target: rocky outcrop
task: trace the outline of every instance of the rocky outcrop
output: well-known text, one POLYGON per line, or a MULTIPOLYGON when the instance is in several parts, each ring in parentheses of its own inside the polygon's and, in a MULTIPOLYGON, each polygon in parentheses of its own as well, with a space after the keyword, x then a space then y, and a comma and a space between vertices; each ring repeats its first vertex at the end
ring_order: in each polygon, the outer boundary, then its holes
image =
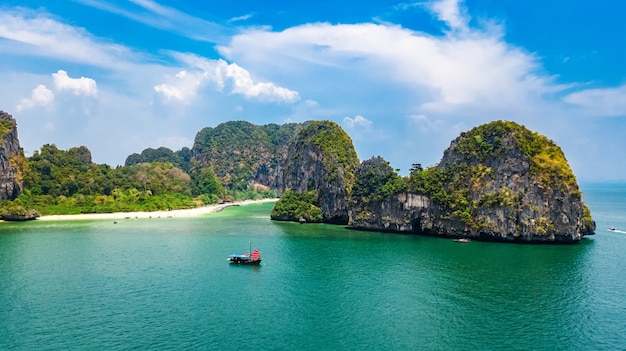
POLYGON ((379 230, 405 232, 448 237, 466 237, 484 240, 524 242, 578 242, 583 236, 594 234, 595 226, 588 209, 584 203, 578 185, 561 149, 546 137, 511 122, 497 121, 473 129, 454 140, 446 151, 438 165, 425 170, 417 169, 413 172, 404 189, 397 187, 387 195, 367 202, 353 197, 349 227, 356 229, 379 230))
POLYGON ((22 166, 26 164, 26 161, 19 143, 17 132, 17 126, 16 122, 11 115, 3 111, 0 111, 0 199, 5 200, 10 200, 14 199, 22 193, 23 187, 21 170, 22 166))
POLYGON ((18 206, 15 209, 15 205, 12 209, 7 209, 3 210, 0 214, 0 219, 7 221, 23 221, 34 220, 41 216, 38 211, 32 210, 27 210, 18 206))
POLYGON ((419 220, 422 215, 425 214, 429 206, 430 200, 427 196, 405 192, 401 193, 395 194, 384 200, 376 201, 370 203, 357 209, 351 208, 351 215, 349 224, 350 228, 363 230, 389 232, 409 233, 413 233, 415 225, 419 226, 419 220))
POLYGON ((426 196, 406 192, 407 184, 382 157, 373 157, 363 162, 358 166, 355 176, 355 183, 352 189, 349 214, 350 218, 350 227, 365 230, 393 232, 411 232, 414 219, 429 206, 429 200, 426 196))
MULTIPOLYGON (((320 207, 322 214, 322 221, 326 223, 343 224, 348 224, 348 195, 354 181, 354 173, 358 165, 358 158, 350 138, 337 124, 329 121, 317 121, 312 123, 299 132, 295 138, 288 146, 286 158, 281 167, 280 183, 278 187, 280 193, 291 190, 297 193, 315 192, 316 200, 311 205, 320 207)), ((277 219, 286 219, 299 221, 300 219, 274 211, 272 218, 277 219)), ((276 205, 279 209, 283 204, 279 201, 276 205)))

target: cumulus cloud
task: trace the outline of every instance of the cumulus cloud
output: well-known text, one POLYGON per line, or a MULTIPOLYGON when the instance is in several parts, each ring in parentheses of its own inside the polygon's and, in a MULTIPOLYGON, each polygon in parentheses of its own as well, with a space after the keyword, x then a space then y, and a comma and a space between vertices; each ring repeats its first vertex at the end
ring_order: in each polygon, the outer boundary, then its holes
POLYGON ((189 66, 190 71, 185 70, 181 71, 168 83, 163 83, 154 87, 155 92, 162 94, 168 100, 175 100, 183 102, 188 102, 195 97, 199 89, 206 83, 213 83, 218 90, 223 90, 226 86, 230 86, 230 93, 241 95, 249 99, 254 99, 267 102, 283 102, 290 103, 300 100, 299 93, 270 82, 255 82, 249 71, 234 63, 230 64, 221 59, 211 60, 188 54, 176 54, 182 61, 189 66))
POLYGON ((154 90, 164 96, 166 100, 174 100, 184 102, 188 102, 195 97, 198 89, 205 78, 203 74, 194 73, 190 73, 184 70, 176 74, 175 77, 170 84, 163 83, 154 87, 154 90))
POLYGON ((61 91, 68 91, 76 95, 97 96, 98 91, 96 81, 91 78, 82 77, 78 78, 73 78, 69 77, 66 71, 62 70, 58 70, 58 72, 52 74, 53 79, 56 90, 61 91))
POLYGON ((297 92, 281 87, 269 82, 261 82, 255 83, 252 78, 249 72, 236 64, 235 63, 226 65, 226 77, 231 78, 234 84, 233 93, 241 94, 249 98, 257 98, 261 100, 264 100, 280 102, 291 102, 299 100, 299 96, 297 92))
MULTIPOLYGON (((325 23, 317 23, 288 28, 280 32, 273 32, 266 29, 252 30, 233 37, 229 45, 218 48, 221 54, 256 70, 279 70, 284 77, 298 77, 292 84, 311 82, 336 89, 354 84, 351 89, 355 94, 369 86, 357 83, 357 79, 338 79, 337 75, 344 74, 347 66, 355 78, 368 77, 372 83, 379 82, 402 87, 415 98, 413 104, 426 112, 451 112, 457 110, 467 110, 466 106, 478 106, 482 109, 496 108, 501 110, 529 104, 530 99, 564 89, 554 83, 554 77, 544 75, 537 58, 521 49, 503 42, 500 31, 468 29, 464 31, 455 31, 442 36, 434 36, 396 26, 366 23, 336 25, 325 23), (320 76, 319 71, 325 72, 328 76, 320 76)), ((460 11, 452 11, 456 1, 439 2, 441 16, 452 26, 460 28, 466 25, 460 11)))
POLYGON ((343 122, 346 127, 351 128, 360 127, 367 128, 371 126, 373 122, 369 120, 360 115, 357 115, 353 118, 348 117, 348 116, 344 117, 343 122))
POLYGON ((53 73, 52 75, 54 86, 54 92, 42 84, 33 89, 30 98, 21 99, 20 102, 16 108, 18 112, 33 108, 39 106, 46 106, 50 105, 54 102, 56 94, 61 94, 65 92, 68 92, 76 96, 97 96, 97 85, 94 79, 84 77, 76 78, 70 78, 65 70, 58 70, 57 73, 53 73))
POLYGON ((32 93, 30 98, 26 98, 21 100, 16 109, 19 112, 32 108, 36 106, 45 106, 51 104, 54 100, 55 97, 53 92, 44 85, 39 85, 33 89, 32 93))

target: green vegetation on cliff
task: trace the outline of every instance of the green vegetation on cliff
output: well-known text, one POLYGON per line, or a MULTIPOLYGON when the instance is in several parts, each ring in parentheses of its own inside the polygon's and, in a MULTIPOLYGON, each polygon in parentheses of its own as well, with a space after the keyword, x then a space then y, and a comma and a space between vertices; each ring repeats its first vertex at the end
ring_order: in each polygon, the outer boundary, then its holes
MULTIPOLYGON (((282 182, 278 188, 286 191, 291 190, 300 193, 315 191, 316 197, 310 199, 309 205, 319 207, 322 212, 324 222, 340 224, 346 224, 348 220, 347 202, 354 183, 355 172, 358 166, 359 161, 351 139, 339 125, 330 121, 314 121, 301 130, 289 145, 282 173, 282 182)), ((283 200, 282 196, 276 205, 275 217, 281 217, 280 211, 283 200)), ((286 214, 284 215, 295 220, 299 219, 286 214)))
POLYGON ((283 150, 303 125, 294 123, 282 125, 271 124, 260 126, 244 121, 232 121, 221 124, 214 128, 206 127, 197 133, 192 150, 191 173, 198 173, 210 166, 219 180, 226 188, 234 190, 246 190, 251 183, 259 183, 265 186, 273 187, 276 170, 283 158, 283 150))
POLYGON ((491 158, 496 158, 506 152, 502 139, 509 135, 513 137, 515 144, 531 162, 530 171, 546 188, 550 187, 564 191, 577 189, 576 179, 561 149, 551 140, 537 132, 531 131, 525 127, 514 122, 506 121, 496 121, 474 128, 467 133, 463 133, 456 139, 458 143, 456 150, 465 156, 469 164, 482 161, 491 158))
MULTIPOLYGON (((550 196, 569 194, 580 200, 580 194, 575 177, 562 151, 555 143, 539 133, 530 131, 525 127, 513 122, 503 121, 496 121, 480 126, 460 135, 453 143, 448 155, 443 157, 442 164, 424 170, 420 168, 411 172, 409 184, 411 191, 427 195, 433 201, 476 230, 483 228, 487 225, 478 214, 479 209, 505 207, 518 208, 524 196, 522 192, 513 191, 505 186, 489 191, 482 191, 490 188, 496 176, 491 166, 498 164, 505 155, 516 155, 515 150, 528 159, 529 165, 529 173, 533 182, 539 185, 550 196)), ((591 217, 584 219, 591 223, 591 217)))
POLYGON ((274 206, 271 213, 271 219, 276 220, 297 221, 304 220, 307 222, 322 222, 323 218, 322 212, 318 204, 316 191, 312 191, 301 193, 297 193, 291 190, 288 190, 282 194, 279 201, 274 206))
POLYGON ((354 183, 354 174, 359 163, 358 157, 354 149, 351 138, 344 130, 335 123, 328 121, 314 121, 298 135, 299 145, 303 146, 310 143, 320 148, 322 152, 325 169, 329 172, 328 177, 330 181, 339 179, 342 174, 348 194, 354 183), (344 171, 340 176, 339 172, 340 170, 344 171))
POLYGON ((165 163, 169 163, 176 167, 188 172, 190 171, 190 162, 192 153, 191 149, 184 147, 182 149, 175 152, 168 148, 164 147, 160 147, 156 149, 150 148, 144 150, 139 154, 135 153, 127 157, 125 162, 125 166, 130 166, 142 163, 152 163, 156 162, 165 163))
POLYGON ((16 122, 12 119, 10 119, 0 118, 0 137, 1 137, 10 132, 16 128, 16 122))
POLYGON ((583 201, 574 176, 560 148, 547 138, 513 122, 497 121, 474 128, 455 139, 445 151, 439 164, 425 169, 419 164, 414 164, 408 178, 400 178, 380 156, 366 161, 359 166, 352 194, 350 227, 356 229, 405 232, 448 237, 469 237, 473 239, 515 242, 574 243, 586 235, 594 235, 595 223, 583 201))
POLYGON ((427 195, 433 202, 438 204, 455 216, 476 229, 480 229, 483 223, 476 221, 477 211, 481 206, 496 207, 507 205, 511 198, 504 188, 497 193, 486 194, 478 200, 472 200, 472 189, 478 189, 483 186, 490 172, 487 168, 477 165, 459 164, 443 168, 436 167, 415 171, 410 174, 409 183, 412 192, 427 195))
POLYGON ((394 169, 381 157, 374 157, 363 162, 359 167, 356 173, 355 185, 353 186, 351 196, 353 200, 359 203, 366 203, 384 200, 395 194, 403 192, 408 189, 407 181, 396 173, 394 169))

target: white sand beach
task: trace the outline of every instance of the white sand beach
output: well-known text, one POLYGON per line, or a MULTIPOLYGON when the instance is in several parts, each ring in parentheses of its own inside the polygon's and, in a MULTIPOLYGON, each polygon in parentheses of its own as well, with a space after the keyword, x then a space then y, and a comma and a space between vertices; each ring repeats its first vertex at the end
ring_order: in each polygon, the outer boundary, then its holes
POLYGON ((165 211, 141 212, 127 212, 105 213, 83 214, 57 215, 41 216, 36 220, 87 220, 110 219, 116 220, 127 219, 152 218, 162 218, 191 217, 218 212, 230 206, 239 206, 269 202, 275 202, 279 199, 263 199, 261 200, 249 200, 238 202, 227 203, 215 205, 211 205, 190 209, 185 209, 165 211))

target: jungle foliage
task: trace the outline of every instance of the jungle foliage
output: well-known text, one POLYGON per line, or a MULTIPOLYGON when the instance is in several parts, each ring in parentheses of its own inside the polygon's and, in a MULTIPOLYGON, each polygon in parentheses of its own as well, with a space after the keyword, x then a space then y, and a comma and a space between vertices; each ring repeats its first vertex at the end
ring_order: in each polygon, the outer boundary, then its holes
MULTIPOLYGON (((354 183, 355 172, 359 164, 359 160, 350 137, 340 126, 330 121, 313 121, 298 134, 299 144, 300 148, 304 145, 310 143, 319 147, 322 151, 324 163, 324 167, 329 173, 328 175, 329 181, 339 179, 339 173, 342 169, 343 180, 349 193, 354 183)), ((299 153, 300 149, 295 151, 299 153)))
POLYGON ((130 166, 142 163, 152 163, 156 162, 165 163, 170 163, 174 166, 188 172, 190 171, 190 163, 192 155, 191 149, 184 147, 180 150, 174 152, 170 149, 165 147, 160 147, 156 149, 150 148, 145 149, 139 154, 135 153, 127 157, 125 161, 125 166, 130 166))
POLYGON ((552 141, 546 137, 514 122, 502 121, 496 121, 480 126, 460 135, 456 140, 456 151, 463 156, 464 160, 443 167, 437 166, 426 169, 414 169, 409 176, 409 189, 414 192, 426 194, 433 201, 437 203, 468 224, 476 228, 482 225, 477 216, 478 208, 491 208, 509 206, 519 206, 523 196, 505 187, 493 192, 482 193, 477 199, 472 198, 489 180, 494 178, 493 170, 487 166, 487 161, 498 159, 511 147, 518 148, 530 161, 530 174, 547 191, 556 191, 580 196, 575 177, 561 149, 552 141), (503 139, 512 137, 514 142, 504 145, 503 139))
POLYGON ((297 221, 301 219, 305 220, 308 222, 322 222, 323 218, 323 215, 318 203, 318 197, 316 191, 310 191, 302 193, 297 193, 292 190, 286 190, 281 196, 273 208, 271 214, 271 218, 275 220, 293 220, 297 221))
POLYGON ((33 209, 43 215, 57 214, 102 213, 128 211, 147 211, 191 208, 206 204, 247 199, 257 199, 276 196, 275 191, 264 189, 226 190, 210 167, 197 173, 197 177, 193 177, 182 169, 169 162, 156 161, 139 163, 113 168, 105 164, 94 164, 91 159, 91 152, 84 146, 61 150, 54 145, 44 145, 29 158, 22 174, 24 191, 16 200, 0 202, 0 210, 14 208, 33 209))
POLYGON ((483 161, 488 158, 496 158, 505 151, 502 140, 505 136, 510 135, 514 138, 515 144, 531 162, 530 171, 546 188, 551 187, 566 191, 578 189, 576 179, 560 147, 551 140, 538 132, 534 132, 519 124, 509 121, 495 121, 477 127, 457 137, 458 144, 456 149, 470 160, 483 161))
POLYGON ((282 125, 271 124, 259 126, 245 121, 231 121, 220 124, 214 128, 208 127, 199 131, 195 137, 190 165, 190 173, 199 172, 207 167, 211 167, 219 181, 228 189, 235 191, 241 191, 247 189, 250 181, 258 177, 263 178, 272 177, 284 156, 282 150, 286 150, 286 146, 292 139, 306 124, 291 123, 282 125))
POLYGON ((304 167, 303 163, 315 163, 316 170, 306 182, 307 191, 300 194, 295 193, 291 189, 283 194, 272 210, 272 219, 282 219, 297 220, 304 219, 308 222, 316 222, 329 219, 324 217, 319 202, 326 206, 338 201, 346 202, 354 184, 355 174, 359 161, 351 139, 340 126, 333 122, 325 120, 310 122, 300 130, 288 147, 287 164, 285 173, 290 175, 285 177, 300 177, 299 168, 304 167))
POLYGON ((353 201, 357 201, 362 203, 366 203, 380 201, 388 198, 392 195, 406 191, 408 188, 407 180, 398 175, 388 162, 379 156, 365 161, 357 169, 355 182, 351 194, 353 201))

